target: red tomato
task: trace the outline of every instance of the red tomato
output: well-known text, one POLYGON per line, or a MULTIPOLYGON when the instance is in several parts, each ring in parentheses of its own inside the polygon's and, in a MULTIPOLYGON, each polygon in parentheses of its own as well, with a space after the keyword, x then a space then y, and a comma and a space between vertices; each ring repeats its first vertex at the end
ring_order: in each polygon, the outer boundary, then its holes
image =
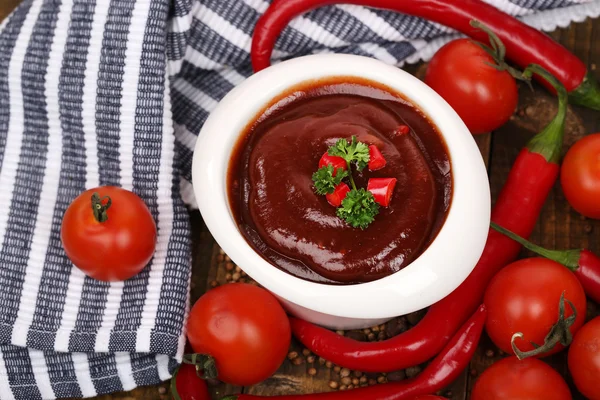
POLYGON ((197 375, 195 366, 188 364, 182 364, 173 377, 171 384, 171 390, 175 398, 175 394, 178 394, 180 400, 211 400, 209 392, 205 381, 197 375))
POLYGON ((228 284, 209 291, 199 299, 191 310, 187 327, 187 335, 194 352, 211 355, 215 360, 219 379, 224 382, 242 386, 256 384, 271 376, 286 358, 291 339, 291 329, 287 315, 275 297, 264 289, 248 284, 228 284))
POLYGON ((561 185, 566 198, 570 205, 577 211, 585 216, 600 220, 600 133, 596 133, 585 137, 574 144, 568 151, 563 161, 561 169, 561 185))
POLYGON ((85 191, 74 200, 67 209, 63 217, 61 229, 61 239, 66 254, 76 267, 92 278, 104 281, 119 281, 128 279, 140 272, 148 263, 154 254, 157 236, 157 230, 154 219, 142 199, 130 191, 118 187, 106 186, 85 191), (106 209, 104 213, 99 212, 97 217, 92 205, 106 209), (108 219, 100 223, 101 214, 108 219), (95 192, 99 197, 95 197, 95 192))
POLYGON ((378 170, 384 168, 387 162, 378 148, 374 145, 369 145, 369 155, 368 170, 373 171, 378 170))
POLYGON ((437 52, 432 59, 426 71, 425 82, 451 105, 474 135, 492 131, 498 128, 508 121, 517 106, 518 98, 517 86, 514 78, 506 71, 499 71, 486 63, 494 64, 494 59, 470 39, 459 39, 448 43, 437 52))
POLYGON ((330 194, 326 194, 326 198, 329 204, 335 207, 339 207, 346 196, 350 190, 349 186, 342 182, 336 186, 334 192, 330 194))
MULTIPOLYGON (((488 310, 486 329, 493 342, 506 353, 513 354, 511 339, 516 332, 524 333, 523 339, 516 338, 515 343, 520 351, 530 351, 534 349, 530 341, 542 346, 546 336, 557 321, 561 294, 565 291, 565 299, 571 301, 577 310, 577 318, 569 330, 574 334, 584 323, 586 311, 586 298, 581 284, 572 272, 562 265, 544 258, 534 257, 517 261, 504 268, 492 279, 485 293, 484 302, 488 310)), ((564 347, 558 343, 551 351, 543 354, 544 356, 558 352, 564 347)), ((565 317, 572 315, 572 309, 565 300, 565 317)))
POLYGON ((326 151, 321 158, 318 165, 319 169, 325 166, 331 165, 335 168, 333 174, 335 176, 339 168, 344 169, 342 170, 347 170, 347 164, 343 157, 335 156, 331 156, 326 151))
POLYGON ((584 396, 590 400, 600 400, 600 386, 599 382, 600 376, 600 317, 596 317, 583 326, 576 335, 569 349, 568 358, 568 362, 569 370, 578 389, 584 396))
POLYGON ((520 361, 515 357, 508 357, 497 362, 483 372, 475 383, 470 400, 571 400, 571 393, 563 378, 552 368, 540 360, 533 358, 528 358, 520 361))
POLYGON ((380 205, 385 207, 389 206, 390 202, 397 179, 395 178, 369 178, 367 186, 367 190, 372 193, 375 200, 380 205))

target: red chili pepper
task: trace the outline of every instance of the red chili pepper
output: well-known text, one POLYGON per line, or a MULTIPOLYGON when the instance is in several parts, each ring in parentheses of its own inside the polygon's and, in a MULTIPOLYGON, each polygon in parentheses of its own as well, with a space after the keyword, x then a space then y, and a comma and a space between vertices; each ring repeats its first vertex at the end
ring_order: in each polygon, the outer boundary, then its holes
POLYGON ((332 156, 325 152, 319 161, 319 166, 318 164, 319 169, 325 166, 332 165, 334 168, 333 176, 335 176, 339 168, 344 169, 342 170, 347 170, 347 164, 345 160, 341 157, 337 156, 332 156))
POLYGON ((371 171, 375 171, 384 168, 387 162, 378 148, 374 145, 369 145, 369 156, 368 169, 371 171))
POLYGON ((389 206, 391 198, 397 179, 395 178, 369 178, 367 186, 367 190, 372 193, 374 198, 377 203, 384 207, 389 206))
POLYGON ((326 194, 326 198, 329 204, 335 207, 339 207, 346 196, 351 189, 347 184, 342 182, 336 186, 334 192, 330 194, 326 194))
MULTIPOLYGON (((367 372, 389 372, 420 364, 435 356, 446 344, 454 333, 482 301, 485 290, 490 280, 501 268, 517 258, 522 246, 494 230, 490 230, 482 256, 472 272, 463 283, 448 296, 430 307, 424 318, 413 328, 388 340, 377 342, 364 342, 356 341, 305 321, 294 318, 290 319, 293 333, 306 347, 314 353, 340 366, 367 372)), ((534 71, 555 84, 559 97, 559 108, 556 116, 544 130, 535 136, 519 154, 492 211, 491 220, 527 238, 533 230, 542 207, 559 174, 558 164, 562 144, 567 102, 565 89, 547 73, 536 66, 534 71)))
POLYGON ((174 400, 210 400, 210 395, 205 380, 199 376, 195 365, 187 364, 185 363, 181 365, 173 376, 171 382, 171 390, 174 400))
POLYGON ((564 265, 570 269, 576 276, 582 285, 587 295, 597 302, 600 302, 600 258, 588 249, 560 250, 549 250, 530 242, 511 231, 493 222, 491 224, 492 228, 522 245, 526 248, 542 256, 564 265))
POLYGON ((506 56, 511 60, 523 68, 531 64, 539 64, 562 82, 570 94, 572 102, 595 109, 600 111, 600 89, 594 77, 588 72, 585 64, 578 58, 548 36, 490 5, 480 0, 412 0, 408 1, 390 0, 274 0, 258 21, 253 36, 251 54, 254 70, 259 71, 269 66, 271 56, 276 40, 282 31, 294 17, 323 6, 342 3, 361 5, 389 10, 420 17, 445 25, 484 43, 489 43, 488 34, 469 25, 472 20, 477 20, 493 30, 506 46, 506 56))
MULTIPOLYGON (((436 358, 418 375, 414 378, 402 381, 343 391, 314 394, 276 396, 268 397, 279 400, 381 400, 406 400, 418 398, 421 396, 433 393, 444 388, 454 381, 468 365, 476 349, 484 326, 487 313, 485 306, 481 304, 478 309, 451 339, 436 358)), ((262 399, 266 397, 241 394, 227 397, 221 400, 242 400, 262 399)))

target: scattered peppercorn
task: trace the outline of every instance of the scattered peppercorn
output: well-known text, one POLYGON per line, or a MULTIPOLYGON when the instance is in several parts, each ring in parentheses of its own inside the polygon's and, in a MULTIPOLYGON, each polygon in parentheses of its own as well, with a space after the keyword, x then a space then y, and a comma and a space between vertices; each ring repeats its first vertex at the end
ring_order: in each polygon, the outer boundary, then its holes
POLYGON ((288 359, 292 360, 298 357, 298 352, 294 351, 292 351, 288 353, 288 359))
POLYGON ((315 356, 311 355, 307 357, 307 362, 312 364, 313 363, 315 362, 315 356))
POLYGON ((308 369, 308 375, 313 376, 314 376, 318 373, 317 372, 316 368, 312 367, 308 369))
POLYGON ((489 358, 495 357, 493 356, 495 355, 493 350, 492 349, 488 349, 487 351, 486 349, 485 356, 489 358))
POLYGON ((333 368, 336 373, 340 373, 341 369, 341 367, 339 366, 334 366, 334 368, 333 368))
POLYGON ((226 264, 225 262, 225 267, 226 271, 231 272, 234 268, 234 264, 231 262, 227 262, 226 264))
POLYGON ((302 353, 305 357, 310 355, 311 354, 310 350, 309 350, 305 348, 305 349, 302 350, 302 353))
MULTIPOLYGON (((348 368, 343 368, 342 370, 341 368, 340 375, 343 377, 349 377, 351 372, 348 368)), ((336 368, 338 368, 337 366, 336 368)))
POLYGON ((216 280, 212 280, 210 283, 210 287, 213 288, 217 287, 219 285, 217 281, 216 280))
POLYGON ((292 364, 297 366, 302 364, 304 361, 304 359, 300 357, 297 357, 292 360, 292 364))
POLYGON ((329 361, 326 361, 325 366, 330 369, 333 367, 333 363, 329 361))
POLYGON ((338 387, 338 383, 334 381, 330 381, 329 383, 329 387, 333 389, 337 389, 338 387))

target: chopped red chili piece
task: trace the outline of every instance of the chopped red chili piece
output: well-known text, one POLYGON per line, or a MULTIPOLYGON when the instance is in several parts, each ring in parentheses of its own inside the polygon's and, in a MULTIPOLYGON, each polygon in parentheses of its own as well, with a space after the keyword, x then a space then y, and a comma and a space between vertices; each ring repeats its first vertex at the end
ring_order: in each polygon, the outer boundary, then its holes
POLYGON ((387 162, 378 148, 374 145, 369 145, 369 156, 370 156, 368 164, 368 169, 371 171, 375 171, 384 168, 387 162))
POLYGON ((376 202, 385 207, 389 206, 391 198, 397 179, 395 178, 372 178, 368 180, 367 190, 372 193, 376 202))

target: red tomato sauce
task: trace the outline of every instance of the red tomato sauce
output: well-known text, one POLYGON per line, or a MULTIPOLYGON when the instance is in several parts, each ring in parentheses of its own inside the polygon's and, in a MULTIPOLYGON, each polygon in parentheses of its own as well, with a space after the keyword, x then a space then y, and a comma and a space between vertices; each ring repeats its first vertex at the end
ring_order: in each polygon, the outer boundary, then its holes
POLYGON ((293 275, 310 281, 333 284, 351 284, 376 280, 401 270, 422 253, 436 236, 444 222, 450 206, 452 194, 451 162, 445 143, 437 129, 420 110, 392 90, 374 82, 352 78, 338 78, 312 82, 293 88, 260 113, 242 134, 233 152, 228 171, 228 184, 230 207, 240 230, 250 245, 265 259, 275 266, 293 275), (352 135, 368 145, 376 145, 387 161, 385 167, 376 171, 352 171, 357 186, 366 188, 368 178, 397 178, 389 207, 381 207, 374 221, 364 230, 353 228, 336 216, 336 209, 327 203, 326 198, 315 193, 311 176, 318 168, 319 158, 340 138, 350 139, 352 135), (410 127, 409 133, 399 133, 397 128, 402 125, 410 127))

